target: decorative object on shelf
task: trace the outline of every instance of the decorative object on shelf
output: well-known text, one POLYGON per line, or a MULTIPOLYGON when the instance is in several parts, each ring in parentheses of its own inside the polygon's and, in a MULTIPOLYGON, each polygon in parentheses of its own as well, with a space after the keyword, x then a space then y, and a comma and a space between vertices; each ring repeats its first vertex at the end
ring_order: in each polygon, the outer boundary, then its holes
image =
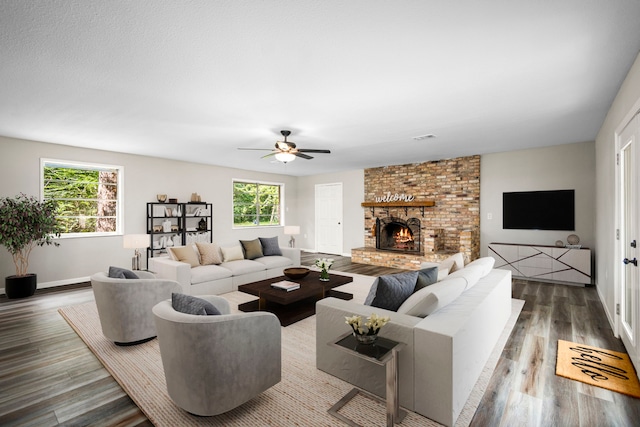
POLYGON ((289 278, 292 279, 299 279, 303 278, 308 275, 309 271, 311 271, 307 268, 303 267, 294 267, 292 268, 287 268, 283 270, 283 274, 289 278))
POLYGON ((169 203, 174 204, 178 203, 177 199, 175 198, 170 198, 169 201, 169 203))
POLYGON ((179 230, 179 226, 174 224, 174 225, 171 226, 171 232, 178 232, 179 230))
POLYGON ((191 202, 195 203, 200 202, 201 202, 201 196, 197 193, 192 193, 191 196, 191 202))
POLYGON ((283 231, 285 235, 290 235, 289 245, 291 248, 295 247, 295 240, 294 235, 296 235, 300 234, 300 226, 285 226, 283 231))
POLYGON ((162 232, 163 230, 163 226, 161 225, 154 225, 153 227, 153 231, 156 232, 162 232))
POLYGON ((165 194, 157 194, 157 198, 158 202, 163 203, 165 203, 167 199, 167 195, 165 194))
POLYGON ((179 215, 177 207, 176 209, 175 207, 172 211, 172 216, 174 217, 178 217, 179 215))
POLYGON ((173 242, 173 246, 180 246, 181 244, 181 240, 180 235, 174 235, 172 238, 173 242))
POLYGON ((580 241, 580 237, 575 234, 571 234, 567 237, 567 241, 569 245, 578 245, 580 241))
POLYGON ((172 212, 171 208, 167 208, 169 207, 165 208, 165 215, 166 217, 170 217, 172 216, 172 212))
POLYGON ((562 247, 564 246, 564 242, 560 240, 558 240, 555 242, 555 246, 558 247, 562 247))
POLYGON ((180 205, 179 204, 176 210, 176 215, 174 216, 181 217, 182 215, 182 209, 180 205))
POLYGON ((8 298, 20 298, 32 296, 35 292, 37 287, 37 274, 28 273, 29 257, 33 248, 37 246, 52 245, 59 246, 58 242, 53 239, 60 236, 61 230, 56 218, 56 203, 52 201, 42 201, 32 196, 28 196, 22 193, 14 197, 6 197, 0 198, 0 245, 4 246, 12 256, 16 274, 5 278, 5 292, 8 298))
POLYGON ((360 344, 373 344, 376 340, 380 329, 390 321, 389 316, 379 316, 373 313, 368 318, 366 323, 362 326, 362 316, 356 315, 349 317, 345 317, 347 324, 351 326, 354 336, 360 344))
POLYGON ((203 231, 205 231, 207 228, 207 222, 205 218, 202 218, 198 223, 198 230, 203 231))
POLYGON ((163 232, 171 232, 171 228, 172 224, 170 220, 166 220, 162 222, 163 232))
POLYGON ((164 237, 164 247, 166 247, 166 248, 174 246, 173 241, 171 237, 172 236, 166 236, 168 237, 164 237))
POLYGON ((150 245, 149 235, 145 234, 130 234, 123 236, 123 247, 127 249, 135 249, 134 255, 132 259, 132 270, 140 270, 141 264, 141 259, 140 248, 148 248, 150 245))
POLYGON ((329 275, 328 271, 331 267, 334 261, 333 259, 322 258, 320 259, 316 259, 315 261, 315 265, 319 268, 321 269, 320 276, 320 281, 329 281, 329 275))

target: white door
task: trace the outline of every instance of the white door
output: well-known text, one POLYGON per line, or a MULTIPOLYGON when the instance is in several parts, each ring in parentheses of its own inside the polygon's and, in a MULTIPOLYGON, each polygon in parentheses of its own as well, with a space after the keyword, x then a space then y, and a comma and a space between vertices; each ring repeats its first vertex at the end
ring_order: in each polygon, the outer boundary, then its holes
POLYGON ((343 210, 342 201, 342 183, 334 183, 332 184, 318 184, 315 188, 315 212, 316 220, 315 222, 316 250, 322 253, 337 254, 342 254, 343 235, 342 232, 343 210))
POLYGON ((620 135, 618 155, 620 182, 620 247, 619 252, 622 256, 619 290, 618 295, 620 330, 620 336, 636 368, 640 368, 638 340, 639 335, 638 314, 639 299, 638 292, 639 287, 638 246, 640 239, 638 221, 638 203, 639 199, 637 193, 640 189, 638 182, 638 149, 637 145, 640 132, 637 114, 620 135))

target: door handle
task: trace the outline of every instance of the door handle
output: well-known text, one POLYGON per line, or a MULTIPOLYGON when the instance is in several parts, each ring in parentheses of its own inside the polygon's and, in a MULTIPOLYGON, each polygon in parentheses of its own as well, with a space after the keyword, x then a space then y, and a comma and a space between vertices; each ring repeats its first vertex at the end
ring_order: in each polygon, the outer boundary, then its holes
POLYGON ((637 259, 635 258, 631 260, 627 259, 629 258, 625 258, 624 257, 623 262, 625 265, 632 264, 637 267, 638 263, 637 259))
POLYGON ((630 243, 630 247, 635 248, 636 248, 637 244, 636 245, 636 240, 634 240, 630 243))

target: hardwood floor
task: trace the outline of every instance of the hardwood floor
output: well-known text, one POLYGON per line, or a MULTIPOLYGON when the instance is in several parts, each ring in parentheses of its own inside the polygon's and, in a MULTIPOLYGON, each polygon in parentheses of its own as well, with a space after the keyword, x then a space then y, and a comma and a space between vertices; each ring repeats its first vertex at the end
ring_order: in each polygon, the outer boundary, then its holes
MULTIPOLYGON (((555 376, 556 340, 563 339, 624 352, 621 341, 614 338, 594 288, 587 288, 514 280, 513 296, 527 302, 507 343, 471 426, 631 426, 640 424, 640 400, 555 376)), ((78 286, 40 290, 31 299, 9 300, 0 296, 0 426, 147 426, 151 424, 58 313, 57 308, 93 300, 93 294, 87 283, 78 286)), ((302 265, 311 265, 316 258, 326 256, 337 260, 331 270, 370 275, 388 274, 399 270, 351 263, 349 258, 311 253, 303 253, 302 265)))

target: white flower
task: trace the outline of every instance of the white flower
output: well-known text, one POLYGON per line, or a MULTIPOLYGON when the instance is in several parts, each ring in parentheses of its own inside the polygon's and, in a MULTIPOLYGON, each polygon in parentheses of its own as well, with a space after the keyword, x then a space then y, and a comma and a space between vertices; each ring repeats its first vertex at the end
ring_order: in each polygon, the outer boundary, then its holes
POLYGON ((334 261, 333 259, 329 258, 330 259, 324 258, 320 258, 322 259, 317 259, 315 260, 315 264, 318 268, 326 270, 329 270, 332 265, 334 261))
POLYGON ((378 333, 382 326, 386 325, 390 320, 389 316, 385 316, 379 317, 373 312, 365 324, 366 329, 363 328, 362 323, 362 319, 360 315, 356 315, 349 317, 345 317, 347 325, 348 323, 356 333, 362 335, 373 335, 378 333))

